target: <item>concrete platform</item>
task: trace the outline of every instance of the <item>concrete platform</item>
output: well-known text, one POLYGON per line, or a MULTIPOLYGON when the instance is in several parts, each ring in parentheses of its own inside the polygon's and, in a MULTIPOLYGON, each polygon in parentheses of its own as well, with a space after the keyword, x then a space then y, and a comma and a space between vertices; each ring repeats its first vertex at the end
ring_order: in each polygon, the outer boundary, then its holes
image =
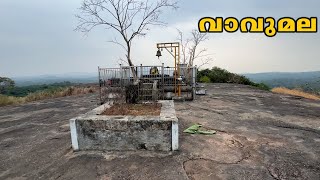
POLYGON ((162 104, 160 116, 113 116, 99 115, 107 108, 109 108, 113 105, 109 103, 102 105, 95 109, 79 117, 71 119, 70 123, 72 146, 75 151, 82 150, 94 150, 117 151, 139 150, 162 151, 178 150, 178 120, 175 111, 173 101, 158 101, 162 104))

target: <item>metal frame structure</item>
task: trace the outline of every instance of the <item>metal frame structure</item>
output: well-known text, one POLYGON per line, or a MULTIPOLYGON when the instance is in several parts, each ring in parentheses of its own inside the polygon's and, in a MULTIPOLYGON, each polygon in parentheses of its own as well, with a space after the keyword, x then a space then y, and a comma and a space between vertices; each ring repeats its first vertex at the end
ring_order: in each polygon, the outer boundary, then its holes
POLYGON ((100 102, 102 103, 111 98, 113 99, 118 98, 117 102, 125 98, 127 102, 128 98, 134 98, 140 101, 147 101, 151 100, 153 101, 161 99, 171 99, 164 94, 174 92, 175 97, 193 100, 195 95, 197 67, 189 67, 184 64, 180 64, 180 42, 171 42, 169 43, 157 43, 156 46, 158 50, 156 56, 160 57, 164 48, 171 54, 174 59, 174 67, 164 67, 164 63, 162 66, 141 66, 122 66, 120 63, 120 68, 98 68, 99 73, 100 95, 100 102), (188 97, 190 93, 192 97, 188 97))
POLYGON ((174 57, 174 61, 175 75, 175 96, 176 94, 179 98, 181 95, 181 84, 180 79, 177 84, 178 77, 179 79, 180 77, 180 68, 178 66, 180 62, 180 43, 178 42, 174 42, 170 43, 157 43, 157 46, 158 50, 166 49, 169 53, 170 54, 174 57), (170 52, 169 50, 168 48, 170 48, 170 52))

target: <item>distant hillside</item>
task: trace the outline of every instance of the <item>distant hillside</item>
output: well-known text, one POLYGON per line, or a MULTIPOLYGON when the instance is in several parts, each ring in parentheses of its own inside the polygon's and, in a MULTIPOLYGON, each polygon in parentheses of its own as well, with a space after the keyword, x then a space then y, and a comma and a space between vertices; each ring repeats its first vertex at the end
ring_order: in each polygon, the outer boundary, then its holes
POLYGON ((300 72, 292 73, 274 72, 266 73, 246 74, 242 74, 244 75, 253 81, 258 83, 262 83, 266 84, 271 87, 286 87, 291 89, 294 88, 301 88, 307 91, 311 91, 318 92, 320 91, 320 71, 316 71, 312 72, 300 72))
POLYGON ((73 83, 93 83, 98 82, 98 75, 95 73, 66 73, 68 74, 48 75, 35 76, 15 77, 11 78, 15 81, 17 87, 18 86, 25 86, 36 85, 49 84, 65 82, 67 81, 73 83))

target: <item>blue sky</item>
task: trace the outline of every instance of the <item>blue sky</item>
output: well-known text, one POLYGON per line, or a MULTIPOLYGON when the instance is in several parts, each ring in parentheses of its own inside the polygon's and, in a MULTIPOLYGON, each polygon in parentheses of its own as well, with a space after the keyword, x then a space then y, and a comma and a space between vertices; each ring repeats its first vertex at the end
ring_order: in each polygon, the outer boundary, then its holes
MULTIPOLYGON (((34 0, 22 1, 0 0, 0 76, 23 76, 49 74, 60 74, 72 72, 96 72, 97 66, 110 67, 117 66, 119 57, 124 57, 124 53, 120 47, 107 41, 111 40, 117 34, 113 31, 97 28, 86 36, 79 32, 73 31, 78 21, 75 17, 81 4, 81 0, 34 0)), ((219 66, 233 72, 240 73, 280 71, 289 72, 320 70, 320 37, 319 33, 311 34, 279 34, 273 38, 268 38, 263 34, 243 34, 239 33, 229 34, 210 34, 209 39, 201 46, 207 48, 215 60, 206 67, 219 66)), ((150 31, 146 37, 136 39, 133 43, 133 50, 132 59, 135 64, 155 65, 163 62, 168 65, 173 65, 173 60, 167 55, 158 60, 155 56, 157 42, 165 42, 176 41, 177 34, 176 28, 181 29, 186 34, 197 27, 197 23, 200 18, 206 16, 216 17, 217 16, 242 18, 248 16, 256 17, 261 16, 265 17, 269 16, 277 18, 287 16, 296 18, 302 16, 310 17, 314 16, 319 17, 320 0, 308 0, 304 1, 296 0, 271 0, 267 1, 251 0, 236 1, 226 0, 205 0, 199 1, 179 0, 180 9, 173 11, 165 11, 162 19, 168 23, 168 27, 151 27, 150 31)))

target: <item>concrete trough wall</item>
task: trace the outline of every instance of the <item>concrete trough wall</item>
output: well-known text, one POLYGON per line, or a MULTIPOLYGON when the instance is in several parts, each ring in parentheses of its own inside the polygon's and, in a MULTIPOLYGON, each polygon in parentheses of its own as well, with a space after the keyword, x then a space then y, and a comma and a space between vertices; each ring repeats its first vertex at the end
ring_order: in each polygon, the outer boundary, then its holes
POLYGON ((79 117, 70 120, 72 146, 74 150, 105 150, 110 151, 114 150, 116 151, 139 150, 164 151, 178 150, 178 120, 175 113, 173 101, 158 101, 162 104, 160 116, 110 116, 100 115, 105 109, 112 106, 109 104, 105 104, 79 117))

